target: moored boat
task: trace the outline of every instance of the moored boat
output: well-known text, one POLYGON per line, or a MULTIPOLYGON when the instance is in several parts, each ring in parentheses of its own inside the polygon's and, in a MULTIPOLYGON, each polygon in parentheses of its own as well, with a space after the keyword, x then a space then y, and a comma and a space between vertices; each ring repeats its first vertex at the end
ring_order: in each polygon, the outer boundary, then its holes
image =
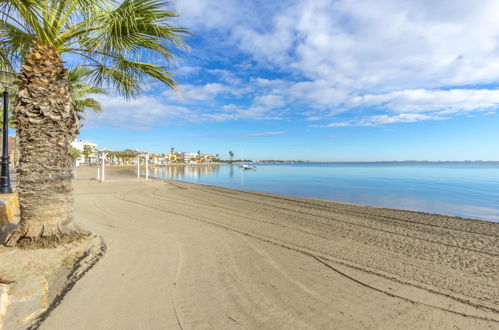
POLYGON ((244 170, 256 170, 256 166, 253 165, 241 164, 239 167, 244 170))

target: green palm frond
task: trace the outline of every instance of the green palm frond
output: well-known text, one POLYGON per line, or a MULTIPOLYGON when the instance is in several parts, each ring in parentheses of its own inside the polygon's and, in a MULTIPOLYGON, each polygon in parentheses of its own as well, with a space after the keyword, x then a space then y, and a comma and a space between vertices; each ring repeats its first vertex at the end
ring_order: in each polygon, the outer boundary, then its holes
POLYGON ((84 66, 79 65, 71 68, 68 73, 68 78, 71 84, 71 95, 76 105, 76 109, 81 119, 86 115, 88 109, 100 114, 103 111, 102 106, 96 99, 87 96, 94 94, 106 94, 105 90, 99 87, 89 84, 89 77, 92 73, 92 69, 84 66))
MULTIPOLYGON (((51 45, 61 53, 70 53, 80 57, 82 66, 81 70, 85 70, 85 80, 97 88, 108 86, 127 97, 133 97, 143 92, 142 86, 151 81, 159 81, 171 88, 175 88, 175 80, 169 66, 179 51, 188 49, 183 41, 189 32, 172 24, 178 15, 175 11, 165 10, 169 3, 158 0, 126 0, 119 2, 108 0, 0 0, 0 66, 19 68, 25 55, 30 49, 35 41, 45 45, 51 45)), ((97 91, 87 90, 89 94, 97 91)))
POLYGON ((91 76, 91 83, 97 86, 101 86, 104 84, 110 86, 119 93, 127 97, 132 97, 142 92, 142 88, 139 82, 139 77, 129 75, 125 72, 121 70, 115 68, 115 65, 109 66, 101 64, 90 65, 93 69, 91 76))
POLYGON ((103 110, 101 104, 96 100, 92 98, 87 98, 85 99, 78 99, 76 100, 77 108, 82 110, 80 112, 86 114, 86 110, 89 109, 97 113, 101 113, 103 110))

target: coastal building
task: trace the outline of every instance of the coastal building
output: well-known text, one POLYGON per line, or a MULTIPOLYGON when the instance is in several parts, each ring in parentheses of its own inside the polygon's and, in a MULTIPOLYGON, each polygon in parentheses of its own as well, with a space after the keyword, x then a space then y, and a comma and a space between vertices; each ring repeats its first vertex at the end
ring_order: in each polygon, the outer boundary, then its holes
MULTIPOLYGON (((8 147, 10 164, 15 167, 18 163, 20 154, 18 148, 17 138, 9 135, 8 140, 8 147)), ((1 151, 1 146, 0 148, 0 153, 1 151)))
POLYGON ((89 141, 78 140, 80 141, 75 140, 71 143, 71 147, 72 147, 78 150, 82 153, 80 157, 76 158, 75 163, 76 161, 76 166, 80 166, 84 164, 89 165, 93 165, 97 164, 98 159, 96 151, 97 144, 89 141))
POLYGON ((182 159, 184 163, 195 163, 195 161, 198 155, 197 153, 187 152, 185 152, 181 154, 182 159))
POLYGON ((199 154, 197 157, 196 161, 199 163, 209 163, 214 161, 216 157, 214 155, 208 154, 199 154))
POLYGON ((154 165, 163 165, 167 163, 168 162, 168 158, 167 155, 163 154, 151 154, 149 160, 150 158, 150 163, 154 165))
MULTIPOLYGON (((20 154, 19 155, 18 145, 16 137, 12 136, 8 136, 8 148, 10 165, 15 167, 18 163, 20 154)), ((2 153, 2 145, 0 142, 0 153, 2 153)))
POLYGON ((179 163, 190 164, 194 164, 209 163, 214 161, 217 157, 214 155, 209 154, 205 154, 198 152, 176 152, 175 148, 171 148, 169 153, 164 156, 165 160, 165 164, 172 164, 179 163))
POLYGON ((167 154, 167 163, 169 163, 170 164, 179 162, 182 158, 181 153, 176 152, 175 148, 172 147, 169 154, 167 154))

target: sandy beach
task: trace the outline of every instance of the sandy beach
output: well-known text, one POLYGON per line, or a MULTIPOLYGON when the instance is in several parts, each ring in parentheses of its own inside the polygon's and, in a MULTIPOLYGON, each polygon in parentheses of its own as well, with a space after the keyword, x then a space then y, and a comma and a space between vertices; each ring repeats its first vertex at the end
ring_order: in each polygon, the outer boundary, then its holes
POLYGON ((106 183, 95 181, 96 169, 79 169, 75 183, 76 222, 82 227, 102 236, 107 246, 107 254, 75 286, 42 324, 41 329, 392 329, 499 329, 499 224, 495 223, 436 215, 233 190, 160 179, 136 180, 133 169, 115 168, 106 171, 106 183))

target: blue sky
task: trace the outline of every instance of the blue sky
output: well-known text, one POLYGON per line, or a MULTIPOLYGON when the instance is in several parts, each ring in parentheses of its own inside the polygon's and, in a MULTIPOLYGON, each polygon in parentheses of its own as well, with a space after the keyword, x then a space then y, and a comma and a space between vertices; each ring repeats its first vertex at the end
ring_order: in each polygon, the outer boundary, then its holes
POLYGON ((176 24, 189 29, 193 35, 188 41, 192 51, 181 54, 173 66, 179 82, 179 92, 175 93, 158 84, 149 86, 146 94, 129 102, 114 94, 99 97, 106 111, 101 115, 89 115, 79 138, 94 141, 101 147, 113 149, 135 148, 151 152, 165 153, 172 147, 182 151, 200 151, 228 157, 229 150, 253 159, 297 159, 319 161, 430 160, 499 160, 499 19, 499 2, 495 0, 410 0, 345 0, 337 1, 315 0, 264 1, 258 0, 178 0, 174 5, 181 15, 176 24))

